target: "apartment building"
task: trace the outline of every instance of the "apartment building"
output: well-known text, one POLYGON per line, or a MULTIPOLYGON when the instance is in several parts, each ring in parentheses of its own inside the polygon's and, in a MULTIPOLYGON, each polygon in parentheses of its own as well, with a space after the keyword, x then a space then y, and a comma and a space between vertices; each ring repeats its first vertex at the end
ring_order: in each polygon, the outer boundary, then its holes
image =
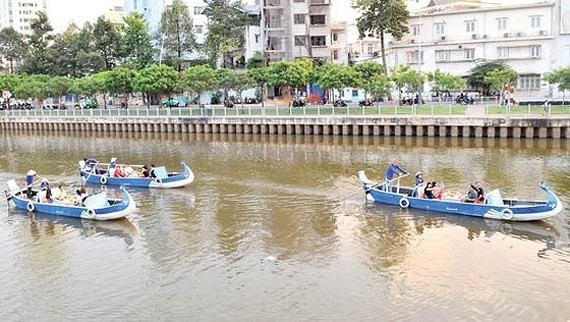
POLYGON ((31 32, 30 25, 31 21, 36 18, 36 13, 39 11, 47 12, 47 4, 46 0, 0 0, 0 29, 8 27, 12 27, 18 32, 26 34, 31 32))
POLYGON ((277 61, 290 61, 302 57, 310 57, 323 62, 331 59, 331 25, 330 0, 263 0, 262 15, 262 22, 265 60, 266 64, 277 61))
MULTIPOLYGON (((481 1, 426 0, 423 7, 417 4, 408 21, 409 33, 398 41, 390 38, 386 39, 386 57, 389 68, 403 64, 410 65, 422 72, 431 72, 437 69, 459 75, 466 76, 477 63, 483 60, 504 60, 520 75, 516 88, 518 98, 540 98, 561 95, 556 88, 543 80, 545 73, 557 68, 570 66, 570 0, 556 0, 530 4, 510 5, 503 5, 481 1)), ((381 62, 379 41, 372 38, 366 38, 350 43, 351 62, 355 63, 371 59, 381 62)), ((424 89, 429 92, 429 85, 424 89)))

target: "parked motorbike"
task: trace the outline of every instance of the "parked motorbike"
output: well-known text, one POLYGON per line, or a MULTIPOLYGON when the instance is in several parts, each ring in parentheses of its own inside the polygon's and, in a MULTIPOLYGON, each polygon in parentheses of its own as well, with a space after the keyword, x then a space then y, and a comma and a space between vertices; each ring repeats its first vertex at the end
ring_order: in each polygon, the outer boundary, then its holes
POLYGON ((347 107, 347 103, 345 101, 338 99, 334 101, 333 104, 334 107, 347 107))
POLYGON ((369 99, 367 99, 359 101, 359 106, 362 107, 366 107, 373 106, 373 102, 369 99))
POLYGON ((292 104, 293 107, 301 107, 306 106, 306 103, 304 99, 302 98, 294 98, 292 104))
POLYGON ((227 108, 232 108, 236 105, 235 104, 232 100, 226 100, 228 99, 224 100, 224 107, 227 108))

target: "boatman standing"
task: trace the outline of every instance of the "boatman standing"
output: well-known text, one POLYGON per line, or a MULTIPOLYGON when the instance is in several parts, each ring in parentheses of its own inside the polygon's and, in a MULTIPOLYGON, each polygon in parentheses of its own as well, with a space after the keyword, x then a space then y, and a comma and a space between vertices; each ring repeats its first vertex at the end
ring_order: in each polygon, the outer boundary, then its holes
POLYGON ((387 189, 391 189, 393 179, 409 173, 399 165, 399 160, 397 159, 393 159, 391 163, 389 165, 385 172, 385 180, 387 184, 386 187, 387 189))

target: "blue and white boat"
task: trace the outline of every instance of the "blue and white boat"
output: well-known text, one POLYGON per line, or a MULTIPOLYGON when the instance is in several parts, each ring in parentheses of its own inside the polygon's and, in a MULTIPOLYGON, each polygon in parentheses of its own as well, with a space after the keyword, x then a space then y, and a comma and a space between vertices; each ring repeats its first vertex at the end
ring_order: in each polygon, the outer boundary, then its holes
MULTIPOLYGON (((90 184, 117 186, 122 186, 146 188, 179 188, 184 187, 193 182, 195 177, 193 172, 185 162, 181 162, 183 168, 183 172, 168 172, 164 166, 156 167, 153 170, 155 177, 142 177, 135 172, 131 173, 124 177, 115 176, 112 169, 109 164, 96 162, 91 165, 85 165, 85 161, 80 161, 79 166, 80 174, 84 182, 90 184)), ((128 164, 113 164, 114 167, 129 168, 128 164)), ((130 165, 130 167, 136 167, 140 168, 143 166, 134 166, 130 165)))
MULTIPOLYGON (((76 205, 71 201, 64 201, 62 202, 55 200, 51 202, 39 202, 39 198, 36 197, 28 198, 26 189, 20 189, 15 182, 15 180, 9 180, 6 195, 8 201, 10 205, 18 209, 27 210, 28 212, 70 217, 98 220, 111 220, 125 217, 131 213, 136 207, 135 202, 127 191, 121 186, 122 198, 120 199, 109 198, 106 190, 86 197, 80 205, 76 205)), ((37 196, 39 191, 33 191, 32 195, 37 196)))
POLYGON ((498 189, 488 193, 482 203, 469 203, 463 202, 459 199, 433 199, 419 198, 416 189, 408 187, 401 187, 398 177, 390 181, 373 182, 367 178, 366 173, 362 170, 357 173, 363 189, 368 198, 377 203, 402 207, 460 215, 464 215, 513 221, 527 221, 540 220, 555 216, 563 210, 563 203, 546 184, 541 183, 539 187, 546 195, 546 201, 519 200, 515 199, 503 199, 498 189))

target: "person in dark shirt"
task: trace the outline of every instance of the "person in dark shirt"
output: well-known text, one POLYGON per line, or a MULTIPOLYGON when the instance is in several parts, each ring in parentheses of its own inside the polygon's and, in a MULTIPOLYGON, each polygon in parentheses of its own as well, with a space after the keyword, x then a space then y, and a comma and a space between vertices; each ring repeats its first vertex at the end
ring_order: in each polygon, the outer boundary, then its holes
POLYGON ((436 183, 434 182, 428 182, 426 185, 424 192, 425 198, 430 199, 436 199, 435 188, 436 190, 436 183))
POLYGON ((476 181, 475 184, 475 189, 477 194, 476 201, 474 202, 480 203, 484 203, 485 197, 485 195, 484 190, 480 181, 476 181))
POLYGON ((476 202, 477 198, 477 191, 475 186, 471 184, 470 184, 468 193, 467 193, 466 197, 462 198, 462 202, 471 203, 472 203, 476 202))

